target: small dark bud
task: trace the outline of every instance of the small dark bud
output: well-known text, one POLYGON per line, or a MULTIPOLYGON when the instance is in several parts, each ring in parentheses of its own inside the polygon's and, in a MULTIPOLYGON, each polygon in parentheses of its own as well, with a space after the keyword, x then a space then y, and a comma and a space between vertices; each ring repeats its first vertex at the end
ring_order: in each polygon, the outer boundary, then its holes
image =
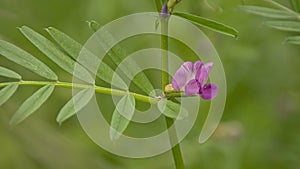
POLYGON ((162 18, 168 18, 169 16, 169 9, 167 3, 165 3, 162 8, 161 15, 162 18))

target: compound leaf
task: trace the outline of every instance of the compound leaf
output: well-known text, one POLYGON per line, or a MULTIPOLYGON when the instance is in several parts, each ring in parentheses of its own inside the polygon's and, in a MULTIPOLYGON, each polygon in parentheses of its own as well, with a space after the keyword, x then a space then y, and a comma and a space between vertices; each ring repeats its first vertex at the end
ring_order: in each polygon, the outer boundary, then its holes
POLYGON ((30 41, 42 52, 49 58, 63 69, 69 73, 72 74, 80 79, 89 83, 93 83, 94 81, 93 79, 87 70, 81 66, 77 64, 76 67, 76 72, 74 72, 75 70, 75 61, 73 60, 63 52, 59 49, 50 41, 43 36, 26 26, 21 26, 20 30, 25 37, 30 41))
POLYGON ((93 21, 90 21, 89 24, 90 28, 95 32, 96 32, 98 42, 102 48, 104 48, 107 52, 108 50, 108 55, 116 66, 117 66, 126 58, 126 62, 122 64, 126 66, 121 66, 119 67, 122 72, 130 79, 134 79, 131 81, 140 89, 147 94, 149 94, 153 91, 153 87, 150 81, 147 77, 145 73, 139 71, 139 66, 133 59, 127 58, 126 57, 126 54, 127 55, 125 50, 122 46, 118 44, 114 44, 114 39, 112 35, 108 32, 104 30, 97 30, 101 27, 97 22, 93 21), (136 72, 140 72, 140 73, 136 75, 136 72))
POLYGON ((96 76, 106 82, 110 84, 111 84, 113 78, 113 74, 115 77, 113 86, 118 87, 124 89, 126 85, 123 81, 118 75, 114 75, 114 71, 113 69, 112 69, 106 64, 102 61, 101 64, 100 59, 91 52, 85 48, 79 43, 73 39, 69 36, 55 28, 51 27, 50 27, 46 29, 47 31, 58 44, 75 60, 88 70, 93 71, 97 70, 96 76), (81 50, 84 57, 85 58, 77 59, 80 54, 81 50), (100 65, 98 67, 98 62, 100 65))

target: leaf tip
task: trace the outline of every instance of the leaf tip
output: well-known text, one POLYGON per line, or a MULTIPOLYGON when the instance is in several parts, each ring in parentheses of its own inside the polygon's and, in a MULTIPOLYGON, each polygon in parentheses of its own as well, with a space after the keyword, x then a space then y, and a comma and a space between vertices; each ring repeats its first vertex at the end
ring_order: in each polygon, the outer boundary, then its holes
POLYGON ((22 31, 23 29, 30 28, 28 26, 24 25, 20 26, 22 27, 17 27, 18 29, 22 31))
POLYGON ((285 38, 282 42, 283 45, 292 44, 291 42, 292 42, 290 38, 291 37, 286 37, 288 38, 285 38))
POLYGON ((61 114, 60 112, 56 119, 56 121, 59 125, 60 127, 62 124, 65 120, 61 115, 61 114))
POLYGON ((10 121, 9 124, 12 129, 16 127, 21 121, 19 121, 15 120, 14 116, 13 116, 10 121))
POLYGON ((113 142, 115 142, 120 138, 121 134, 114 129, 115 128, 110 127, 109 136, 110 140, 113 142))
POLYGON ((200 136, 198 140, 199 145, 200 144, 202 144, 207 140, 205 140, 200 136))
POLYGON ((245 11, 247 7, 248 6, 243 5, 239 5, 235 8, 242 11, 245 11))
POLYGON ((62 122, 58 122, 59 127, 62 127, 62 122))
POLYGON ((237 34, 236 33, 233 37, 237 40, 239 40, 238 31, 237 34))
POLYGON ((50 26, 43 29, 49 33, 55 29, 54 27, 50 26))
POLYGON ((60 124, 61 122, 61 118, 60 120, 59 116, 57 116, 56 121, 56 122, 60 124))
POLYGON ((15 27, 22 33, 23 31, 23 27, 22 29, 23 26, 19 27, 15 27))
POLYGON ((51 31, 48 29, 51 27, 46 27, 48 28, 43 28, 43 30, 45 30, 47 32, 51 31))
POLYGON ((25 25, 24 25, 20 27, 17 27, 22 34, 24 34, 25 30, 25 29, 29 29, 29 27, 25 25))

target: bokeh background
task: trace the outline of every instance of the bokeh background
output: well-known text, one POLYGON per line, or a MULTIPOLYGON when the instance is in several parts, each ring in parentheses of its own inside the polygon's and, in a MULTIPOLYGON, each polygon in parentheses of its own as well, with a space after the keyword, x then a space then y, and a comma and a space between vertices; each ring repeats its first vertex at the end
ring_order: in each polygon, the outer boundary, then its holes
MULTIPOLYGON (((176 7, 176 11, 184 11, 207 17, 225 23, 234 27, 239 31, 239 38, 235 39, 209 31, 204 30, 215 46, 221 58, 226 72, 228 89, 227 101, 222 122, 213 137, 203 145, 198 143, 198 136, 206 116, 205 112, 208 107, 209 103, 203 103, 196 125, 181 144, 185 162, 188 169, 293 169, 300 168, 300 77, 300 47, 283 43, 284 38, 291 34, 273 30, 263 26, 264 19, 256 16, 246 14, 238 10, 236 6, 244 4, 242 0, 209 0, 211 1, 196 0, 190 1, 184 0, 176 7)), ((70 119, 60 127, 55 120, 58 112, 71 96, 71 91, 66 89, 56 89, 50 100, 43 105, 37 112, 17 127, 12 128, 8 125, 9 119, 25 99, 35 91, 37 87, 21 87, 15 95, 5 104, 0 109, 0 169, 84 169, 88 168, 101 169, 174 169, 171 153, 168 152, 156 157, 144 159, 131 159, 119 157, 109 153, 94 144, 83 131, 76 117, 70 119)), ((46 63, 60 75, 60 79, 68 80, 72 79, 27 41, 16 28, 26 24, 46 36, 47 35, 43 28, 53 26, 65 32, 78 41, 84 43, 92 33, 87 26, 86 20, 95 20, 103 24, 107 23, 122 16, 138 12, 146 12, 155 11, 155 5, 153 0, 132 1, 116 0, 5 0, 0 0, 0 38, 18 45, 46 63)), ((24 79, 31 80, 41 80, 42 78, 0 56, 0 65, 10 68, 23 75, 24 79)), ((126 47, 145 48, 147 43, 141 43, 142 37, 137 40, 132 40, 127 43, 123 42, 126 47)), ((177 50, 187 61, 190 57, 189 52, 178 44, 177 50)), ((246 3, 265 6, 269 5, 259 0, 253 0, 246 3)), ((143 133, 151 132, 151 128, 144 128, 136 131, 143 133)), ((155 72, 149 72, 150 79, 156 79, 155 72)), ((107 110, 113 110, 112 106, 107 105, 107 110)), ((0 78, 0 83, 8 80, 0 78)))

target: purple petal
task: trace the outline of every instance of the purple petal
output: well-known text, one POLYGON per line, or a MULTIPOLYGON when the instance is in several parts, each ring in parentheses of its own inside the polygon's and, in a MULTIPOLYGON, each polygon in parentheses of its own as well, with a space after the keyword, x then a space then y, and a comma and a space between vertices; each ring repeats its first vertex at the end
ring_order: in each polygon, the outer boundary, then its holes
POLYGON ((174 75, 172 81, 172 85, 175 90, 181 90, 187 82, 187 81, 189 77, 192 72, 193 67, 193 63, 191 62, 186 62, 181 65, 181 66, 174 75))
POLYGON ((211 100, 216 97, 216 96, 218 92, 218 88, 216 84, 208 84, 204 85, 202 89, 201 89, 199 94, 200 94, 201 97, 205 100, 211 100))
POLYGON ((208 78, 211 71, 212 65, 213 67, 213 62, 209 62, 201 66, 200 70, 199 68, 196 74, 195 79, 197 79, 201 85, 205 84, 208 78))
POLYGON ((194 71, 193 70, 193 63, 191 62, 184 62, 182 65, 183 68, 190 72, 194 71))
POLYGON ((196 74, 203 64, 202 61, 198 60, 200 61, 196 61, 193 66, 193 72, 196 74))
POLYGON ((200 90, 201 87, 198 81, 194 79, 192 81, 191 79, 185 87, 185 94, 190 96, 193 95, 198 94, 200 90))

